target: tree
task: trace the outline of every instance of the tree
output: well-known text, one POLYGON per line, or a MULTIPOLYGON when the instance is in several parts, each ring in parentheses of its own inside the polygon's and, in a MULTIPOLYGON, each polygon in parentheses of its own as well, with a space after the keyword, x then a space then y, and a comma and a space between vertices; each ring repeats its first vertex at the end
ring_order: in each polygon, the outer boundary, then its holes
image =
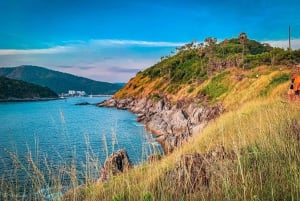
POLYGON ((247 40, 247 36, 245 32, 243 32, 239 34, 239 39, 240 45, 241 43, 243 48, 242 53, 242 60, 243 70, 244 68, 244 58, 245 48, 245 44, 247 40))

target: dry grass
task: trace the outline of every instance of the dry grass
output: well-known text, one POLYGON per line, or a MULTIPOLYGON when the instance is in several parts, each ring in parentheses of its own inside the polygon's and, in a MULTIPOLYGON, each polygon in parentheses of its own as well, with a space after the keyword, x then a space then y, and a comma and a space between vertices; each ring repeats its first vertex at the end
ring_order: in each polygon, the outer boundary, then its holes
POLYGON ((185 145, 160 161, 150 164, 145 164, 136 168, 128 173, 114 177, 107 183, 89 186, 83 192, 85 200, 174 200, 300 200, 300 171, 298 167, 300 163, 299 153, 300 149, 299 139, 300 125, 300 107, 297 102, 290 104, 279 98, 275 99, 269 99, 253 101, 245 104, 238 110, 229 112, 209 124, 203 132, 192 139, 185 145), (188 154, 205 153, 221 144, 224 145, 226 152, 234 154, 234 159, 227 159, 215 162, 209 167, 210 173, 209 187, 199 183, 193 184, 186 180, 182 183, 177 183, 168 176, 167 172, 173 171, 181 156, 188 154), (187 189, 195 188, 195 184, 197 191, 187 191, 187 189))

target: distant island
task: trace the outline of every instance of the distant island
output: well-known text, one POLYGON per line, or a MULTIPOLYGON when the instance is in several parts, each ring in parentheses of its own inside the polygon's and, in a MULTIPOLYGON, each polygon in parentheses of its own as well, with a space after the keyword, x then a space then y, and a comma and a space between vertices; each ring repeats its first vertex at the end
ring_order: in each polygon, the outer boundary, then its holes
POLYGON ((78 91, 83 91, 87 94, 100 94, 109 95, 113 94, 123 87, 126 84, 102 82, 89 79, 81 77, 66 73, 64 73, 37 66, 23 65, 24 66, 12 67, 4 67, 0 68, 0 76, 8 77, 8 78, 20 80, 39 85, 48 87, 56 93, 59 94, 67 93, 71 90, 78 91))
POLYGON ((58 95, 47 87, 44 87, 33 84, 18 80, 11 79, 4 77, 0 77, 0 100, 1 102, 6 101, 27 101, 44 100, 48 100, 57 99, 58 95))

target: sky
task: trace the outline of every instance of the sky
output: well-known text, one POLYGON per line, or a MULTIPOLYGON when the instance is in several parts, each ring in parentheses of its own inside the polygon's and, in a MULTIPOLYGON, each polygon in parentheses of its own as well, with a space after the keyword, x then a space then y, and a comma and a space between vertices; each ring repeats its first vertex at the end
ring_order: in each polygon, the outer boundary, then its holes
POLYGON ((248 38, 269 43, 274 46, 287 48, 288 27, 291 26, 292 49, 300 49, 300 5, 299 0, 153 0, 149 1, 139 0, 6 0, 0 0, 0 67, 10 67, 22 65, 36 65, 89 78, 100 81, 115 82, 126 82, 138 72, 147 68, 158 62, 162 56, 169 55, 175 48, 194 40, 201 42, 208 37, 214 37, 221 41, 227 38, 238 37, 239 33, 246 31, 248 38))

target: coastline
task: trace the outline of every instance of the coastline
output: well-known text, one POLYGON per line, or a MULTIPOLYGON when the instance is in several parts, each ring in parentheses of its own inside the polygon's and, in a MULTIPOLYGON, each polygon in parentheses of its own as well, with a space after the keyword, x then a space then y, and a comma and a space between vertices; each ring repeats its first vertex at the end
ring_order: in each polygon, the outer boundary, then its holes
POLYGON ((223 113, 224 109, 221 104, 209 105, 200 105, 192 100, 182 100, 172 105, 167 99, 162 97, 160 100, 153 100, 150 98, 133 98, 133 97, 122 99, 116 99, 113 97, 95 105, 99 107, 112 107, 123 110, 128 110, 137 115, 137 121, 145 125, 145 128, 156 136, 156 141, 161 144, 165 154, 171 153, 185 142, 192 136, 200 133, 208 123, 211 120, 223 113))

